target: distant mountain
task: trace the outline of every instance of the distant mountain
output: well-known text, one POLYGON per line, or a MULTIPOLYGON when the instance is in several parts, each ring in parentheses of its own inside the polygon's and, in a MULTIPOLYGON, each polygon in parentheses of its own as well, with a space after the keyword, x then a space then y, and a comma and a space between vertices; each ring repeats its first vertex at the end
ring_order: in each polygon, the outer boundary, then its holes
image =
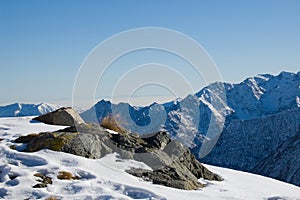
POLYGON ((42 103, 40 104, 29 104, 16 103, 12 104, 4 106, 0 106, 0 117, 11 117, 30 116, 35 116, 48 113, 49 112, 51 112, 59 108, 60 107, 58 107, 54 105, 42 103))
MULTIPOLYGON (((109 115, 117 115, 122 119, 119 123, 129 130, 143 134, 157 131, 161 129, 167 130, 170 134, 172 138, 178 140, 191 149, 194 154, 198 159, 207 163, 252 172, 255 166, 264 160, 284 142, 290 138, 295 136, 300 125, 299 117, 300 97, 300 72, 296 73, 282 72, 277 76, 267 74, 263 74, 249 78, 238 84, 222 83, 218 82, 209 85, 194 95, 188 95, 186 98, 162 104, 155 103, 145 107, 138 107, 132 106, 126 103, 112 104, 111 102, 102 100, 90 109, 82 113, 83 119, 87 121, 99 122, 105 117, 109 115), (213 151, 207 156, 206 156, 215 144, 213 151)), ((297 180, 300 185, 300 178, 297 180)))

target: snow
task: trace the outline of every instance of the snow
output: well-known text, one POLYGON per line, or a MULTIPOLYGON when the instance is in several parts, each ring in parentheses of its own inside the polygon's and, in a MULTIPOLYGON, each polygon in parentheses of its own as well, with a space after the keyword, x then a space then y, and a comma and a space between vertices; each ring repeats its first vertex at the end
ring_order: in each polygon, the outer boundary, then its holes
POLYGON ((94 160, 60 152, 56 152, 49 150, 43 150, 33 153, 26 153, 13 150, 8 147, 14 139, 21 135, 25 135, 29 133, 37 133, 43 131, 52 131, 63 128, 62 126, 52 126, 30 121, 33 117, 0 118, 0 138, 5 139, 0 142, 0 198, 9 199, 44 199, 51 196, 55 196, 64 199, 121 199, 125 200, 130 199, 147 199, 151 200, 176 199, 239 199, 251 199, 255 200, 262 199, 291 199, 293 200, 300 199, 300 188, 295 186, 268 178, 243 172, 217 167, 206 165, 210 170, 221 175, 225 180, 221 182, 209 181, 201 179, 200 182, 208 184, 205 188, 192 191, 187 191, 175 189, 153 184, 142 180, 126 173, 125 170, 134 167, 149 169, 145 164, 137 161, 120 159, 117 154, 110 154, 101 159, 94 160), (42 173, 52 178, 53 184, 45 188, 32 188, 32 186, 38 183, 33 175, 38 172, 42 173), (59 171, 67 171, 82 178, 79 180, 60 180, 56 178, 59 171), (9 176, 14 176, 15 174, 17 178, 10 180, 9 176))

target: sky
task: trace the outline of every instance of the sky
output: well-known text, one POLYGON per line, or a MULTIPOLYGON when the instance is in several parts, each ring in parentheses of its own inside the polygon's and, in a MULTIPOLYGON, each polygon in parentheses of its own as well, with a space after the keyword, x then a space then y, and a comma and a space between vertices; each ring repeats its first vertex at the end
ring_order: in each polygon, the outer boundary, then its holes
MULTIPOLYGON (((1 77, 0 92, 1 90, 0 105, 18 102, 34 103, 45 102, 56 104, 71 104, 73 95, 74 84, 80 67, 93 49, 102 42, 114 35, 127 30, 146 27, 159 27, 174 30, 184 34, 199 43, 206 51, 215 64, 223 81, 233 83, 237 83, 248 77, 263 73, 277 74, 283 70, 293 72, 299 71, 300 63, 300 0, 257 0, 247 1, 229 0, 225 1, 209 0, 182 1, 136 0, 85 0, 0 0, 0 73, 1 77)), ((184 88, 175 95, 169 90, 167 85, 164 89, 151 85, 141 87, 134 92, 136 96, 140 98, 140 104, 146 104, 152 101, 167 101, 171 98, 183 97, 191 91, 184 88)), ((157 52, 143 51, 142 55, 138 53, 132 57, 132 63, 136 64, 136 58, 149 63, 153 59, 157 62, 171 57, 165 53, 157 55, 157 52)), ((190 80, 195 90, 199 90, 210 82, 190 80)), ((92 87, 101 88, 106 85, 115 85, 107 76, 104 82, 99 81, 98 85, 92 87)), ((112 69, 111 74, 119 74, 121 67, 127 64, 125 59, 124 63, 120 62, 112 69)), ((96 100, 109 95, 109 93, 95 91, 96 100)), ((184 73, 188 67, 183 64, 178 73, 184 73)), ((81 107, 91 107, 82 100, 81 107)), ((170 65, 176 65, 176 58, 171 62, 166 62, 170 65)))

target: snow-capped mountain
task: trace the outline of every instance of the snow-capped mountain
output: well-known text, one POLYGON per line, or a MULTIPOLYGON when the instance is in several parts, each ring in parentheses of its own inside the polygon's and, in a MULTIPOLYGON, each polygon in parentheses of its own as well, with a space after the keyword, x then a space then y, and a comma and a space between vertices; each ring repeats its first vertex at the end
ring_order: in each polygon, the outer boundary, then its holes
MULTIPOLYGON (((277 77, 269 74, 263 74, 248 78, 239 84, 219 83, 214 83, 209 85, 194 95, 189 95, 185 98, 160 105, 155 103, 145 107, 135 107, 125 103, 113 104, 108 101, 100 101, 90 109, 81 114, 86 121, 100 121, 107 115, 117 115, 124 119, 119 122, 125 127, 133 132, 144 133, 154 132, 158 129, 164 129, 168 131, 172 137, 178 140, 191 149, 196 157, 203 160, 208 163, 211 163, 246 171, 250 171, 264 159, 274 150, 278 148, 283 142, 296 134, 300 125, 298 110, 300 106, 300 73, 281 72, 277 77), (240 155, 236 161, 229 165, 230 160, 226 161, 230 156, 234 156, 240 155), (204 157, 214 148, 212 153, 204 157), (254 151, 260 151, 255 155, 254 151)), ((300 178, 298 182, 300 185, 300 178)))
POLYGON ((0 117, 7 117, 26 116, 35 116, 48 113, 49 112, 51 112, 59 108, 60 107, 58 107, 54 105, 44 103, 36 104, 29 104, 16 103, 12 104, 4 106, 0 106, 0 117))
MULTIPOLYGON (((238 119, 244 120, 251 119, 255 119, 278 113, 285 110, 300 107, 300 72, 296 74, 287 72, 283 72, 276 76, 266 74, 247 79, 241 83, 237 84, 219 83, 214 83, 204 88, 194 95, 188 95, 185 99, 169 102, 162 105, 155 103, 145 107, 138 107, 132 106, 126 103, 112 104, 111 102, 102 100, 90 109, 82 113, 82 117, 87 121, 98 122, 108 115, 117 115, 124 119, 124 123, 120 122, 124 127, 134 132, 143 133, 155 132, 163 127, 175 138, 190 147, 196 146, 204 141, 215 143, 226 124, 238 119)), ((211 149, 201 150, 199 158, 204 157, 211 149)))

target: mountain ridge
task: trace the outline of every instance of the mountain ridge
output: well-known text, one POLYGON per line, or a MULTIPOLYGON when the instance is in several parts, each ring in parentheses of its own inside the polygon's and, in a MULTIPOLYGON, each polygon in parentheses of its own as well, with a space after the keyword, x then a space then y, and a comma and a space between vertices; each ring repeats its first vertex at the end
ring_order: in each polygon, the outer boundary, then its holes
POLYGON ((6 105, 4 106, 0 106, 0 117, 11 117, 30 116, 35 116, 45 114, 49 112, 51 112, 59 108, 58 106, 50 104, 44 103, 34 104, 18 103, 14 103, 12 104, 6 105))

